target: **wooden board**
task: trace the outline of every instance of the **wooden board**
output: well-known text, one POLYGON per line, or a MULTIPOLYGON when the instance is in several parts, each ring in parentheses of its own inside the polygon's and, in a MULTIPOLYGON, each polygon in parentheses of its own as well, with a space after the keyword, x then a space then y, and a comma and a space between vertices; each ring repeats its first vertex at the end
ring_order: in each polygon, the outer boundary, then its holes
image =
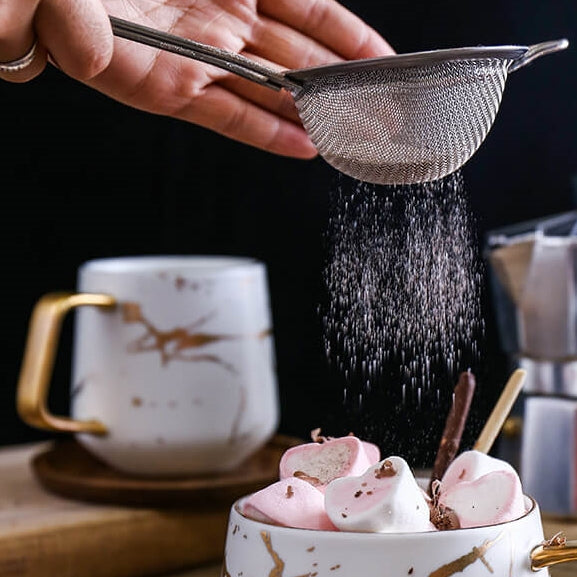
POLYGON ((0 448, 0 577, 149 577, 181 571, 211 563, 219 564, 223 554, 230 502, 235 495, 231 487, 227 498, 211 500, 202 506, 190 504, 186 507, 140 507, 109 504, 78 500, 45 489, 33 472, 32 463, 37 462, 41 455, 51 454, 55 446, 50 443, 0 448))
POLYGON ((94 457, 73 439, 62 440, 36 455, 32 460, 32 469, 41 484, 51 492, 67 497, 93 502, 140 506, 167 507, 193 507, 211 508, 222 506, 229 507, 237 498, 260 489, 277 480, 280 457, 286 449, 303 441, 278 434, 267 445, 233 471, 227 473, 183 478, 155 479, 128 475, 115 471, 94 457))

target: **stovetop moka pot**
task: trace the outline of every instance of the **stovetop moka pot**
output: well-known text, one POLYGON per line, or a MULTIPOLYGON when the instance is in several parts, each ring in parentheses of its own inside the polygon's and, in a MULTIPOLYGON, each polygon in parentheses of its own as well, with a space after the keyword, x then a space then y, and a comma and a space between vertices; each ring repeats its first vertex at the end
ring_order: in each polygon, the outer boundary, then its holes
POLYGON ((523 421, 519 464, 522 481, 526 492, 538 500, 543 511, 564 516, 577 516, 577 211, 560 214, 492 231, 487 235, 486 254, 490 267, 494 299, 502 346, 513 364, 526 370, 527 376, 524 387, 522 414, 523 421))

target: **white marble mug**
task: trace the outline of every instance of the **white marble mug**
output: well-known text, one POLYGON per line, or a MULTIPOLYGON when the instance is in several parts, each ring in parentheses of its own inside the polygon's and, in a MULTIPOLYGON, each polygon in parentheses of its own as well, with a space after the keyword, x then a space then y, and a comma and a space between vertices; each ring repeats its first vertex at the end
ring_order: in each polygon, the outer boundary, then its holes
POLYGON ((225 256, 190 256, 168 255, 124 257, 92 260, 79 267, 76 292, 45 294, 34 306, 17 392, 17 404, 20 417, 29 424, 46 430, 71 432, 88 451, 115 469, 132 474, 152 476, 186 476, 231 471, 259 449, 275 434, 279 419, 279 413, 273 333, 266 266, 253 258, 225 256), (71 310, 75 310, 70 417, 52 415, 46 405, 62 321, 71 310))
POLYGON ((452 530, 404 533, 368 533, 329 531, 292 528, 272 525, 247 518, 239 510, 240 500, 231 507, 221 577, 237 577, 242 575, 253 577, 300 577, 304 576, 327 577, 532 577, 549 575, 548 566, 577 560, 577 542, 545 542, 539 507, 533 499, 526 497, 527 513, 517 520, 490 526, 452 530))

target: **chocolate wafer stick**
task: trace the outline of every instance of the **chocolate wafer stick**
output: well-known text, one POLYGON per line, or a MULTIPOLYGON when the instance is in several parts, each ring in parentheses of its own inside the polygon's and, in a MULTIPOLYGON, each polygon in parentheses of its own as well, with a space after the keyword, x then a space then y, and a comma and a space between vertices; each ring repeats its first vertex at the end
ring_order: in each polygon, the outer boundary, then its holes
POLYGON ((428 490, 432 497, 432 485, 436 480, 440 480, 451 462, 457 454, 473 397, 476 384, 474 375, 469 371, 461 373, 457 384, 454 390, 454 400, 446 420, 445 427, 440 442, 433 468, 428 490))

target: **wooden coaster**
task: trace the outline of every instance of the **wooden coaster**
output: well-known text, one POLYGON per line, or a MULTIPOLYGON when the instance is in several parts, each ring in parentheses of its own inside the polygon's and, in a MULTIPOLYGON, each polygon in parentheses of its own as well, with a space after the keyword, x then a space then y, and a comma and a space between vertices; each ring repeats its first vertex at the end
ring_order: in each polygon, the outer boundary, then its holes
POLYGON ((128 475, 113 469, 93 456, 74 439, 58 440, 47 450, 36 455, 31 462, 33 472, 44 488, 58 495, 78 500, 119 505, 146 507, 192 507, 213 508, 217 506, 229 507, 237 498, 265 487, 278 479, 280 458, 286 449, 304 441, 293 437, 277 435, 262 449, 233 471, 221 474, 180 478, 149 478, 128 475))

